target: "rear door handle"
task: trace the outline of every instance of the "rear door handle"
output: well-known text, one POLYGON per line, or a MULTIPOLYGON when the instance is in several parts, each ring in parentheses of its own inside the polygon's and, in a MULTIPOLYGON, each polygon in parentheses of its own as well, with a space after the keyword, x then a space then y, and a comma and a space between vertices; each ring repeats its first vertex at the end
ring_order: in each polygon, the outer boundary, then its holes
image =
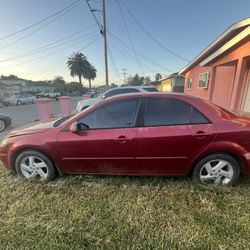
POLYGON ((207 136, 211 135, 211 133, 206 133, 203 131, 198 131, 194 134, 192 135, 198 139, 203 139, 207 136))

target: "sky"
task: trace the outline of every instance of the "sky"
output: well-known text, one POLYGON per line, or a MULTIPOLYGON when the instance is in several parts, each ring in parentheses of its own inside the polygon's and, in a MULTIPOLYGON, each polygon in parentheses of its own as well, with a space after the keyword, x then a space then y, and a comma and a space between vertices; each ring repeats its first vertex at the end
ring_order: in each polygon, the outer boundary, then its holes
MULTIPOLYGON (((205 48, 231 25, 236 22, 249 17, 250 4, 249 0, 134 0, 106 0, 109 74, 110 83, 123 84, 122 68, 127 69, 128 75, 132 76, 136 73, 142 76, 150 76, 152 81, 156 73, 166 76, 174 72, 178 72, 191 60, 205 48)), ((74 52, 81 51, 97 69, 97 76, 93 83, 95 86, 105 84, 103 39, 97 25, 87 5, 85 0, 42 0, 0 0, 0 75, 14 74, 21 78, 32 80, 50 80, 57 76, 62 76, 67 81, 75 81, 79 79, 71 77, 66 64, 68 57, 74 52), (70 5, 75 2, 72 8, 37 24, 30 28, 9 36, 7 36, 38 22, 70 5)), ((101 0, 88 0, 91 7, 96 10, 95 14, 98 22, 102 23, 101 8, 101 0)), ((87 85, 87 81, 83 82, 87 85)))

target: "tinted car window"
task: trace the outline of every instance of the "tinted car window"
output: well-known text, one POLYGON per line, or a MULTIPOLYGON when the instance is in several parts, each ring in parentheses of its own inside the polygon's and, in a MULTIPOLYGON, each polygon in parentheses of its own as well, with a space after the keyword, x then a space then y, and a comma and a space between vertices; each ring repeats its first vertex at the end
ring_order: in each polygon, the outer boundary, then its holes
POLYGON ((120 94, 132 93, 139 92, 140 92, 139 90, 132 88, 126 88, 122 89, 116 89, 112 90, 106 94, 105 93, 105 98, 120 94))
POLYGON ((209 120, 202 114, 196 109, 194 108, 192 108, 192 124, 205 124, 209 123, 209 120))
POLYGON ((181 101, 175 99, 159 98, 150 98, 152 99, 147 99, 144 118, 144 124, 145 126, 164 125, 172 125, 189 124, 191 120, 191 106, 181 101))
POLYGON ((139 104, 139 100, 137 99, 133 99, 131 100, 126 100, 120 101, 106 105, 96 110, 79 120, 78 123, 79 128, 81 129, 81 124, 83 124, 90 129, 95 129, 114 128, 118 128, 133 127, 135 124, 137 112, 139 104))

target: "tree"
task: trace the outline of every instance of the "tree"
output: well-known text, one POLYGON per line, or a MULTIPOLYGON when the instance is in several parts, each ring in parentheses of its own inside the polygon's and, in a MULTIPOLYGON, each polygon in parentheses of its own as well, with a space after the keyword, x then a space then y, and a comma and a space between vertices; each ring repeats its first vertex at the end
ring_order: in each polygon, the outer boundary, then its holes
POLYGON ((69 69, 72 77, 78 76, 79 80, 79 83, 82 84, 82 78, 86 72, 87 68, 88 68, 86 56, 79 52, 74 53, 68 58, 67 65, 69 69))
POLYGON ((111 83, 110 87, 113 88, 118 87, 118 85, 114 83, 111 83))
POLYGON ((146 76, 148 77, 145 77, 144 81, 147 85, 148 84, 151 82, 150 76, 146 76))
POLYGON ((132 77, 130 76, 128 79, 127 85, 132 86, 138 86, 143 85, 144 81, 144 77, 141 77, 137 74, 134 75, 136 76, 132 77))
POLYGON ((87 60, 87 68, 83 75, 83 76, 86 80, 87 78, 89 82, 89 90, 90 92, 92 88, 91 84, 91 80, 94 80, 96 77, 96 70, 92 64, 90 64, 87 60))
POLYGON ((62 86, 64 86, 66 83, 63 77, 61 76, 56 76, 53 81, 52 84, 57 87, 62 86))
POLYGON ((83 94, 84 90, 83 85, 78 82, 71 82, 66 85, 67 93, 71 93, 70 94, 75 96, 79 96, 83 94))
POLYGON ((162 75, 159 73, 158 72, 155 76, 155 80, 158 81, 162 78, 162 75))
POLYGON ((54 88, 55 86, 55 91, 58 92, 59 92, 63 95, 66 94, 67 90, 66 92, 66 83, 63 77, 61 76, 56 76, 53 80, 51 84, 54 88))

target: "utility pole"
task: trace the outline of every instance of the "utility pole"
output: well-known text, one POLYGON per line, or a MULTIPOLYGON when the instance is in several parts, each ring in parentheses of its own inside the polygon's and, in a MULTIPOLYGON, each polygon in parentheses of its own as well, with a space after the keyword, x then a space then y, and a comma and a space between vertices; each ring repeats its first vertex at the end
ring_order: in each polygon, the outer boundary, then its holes
POLYGON ((104 52, 105 68, 105 80, 106 86, 109 86, 109 82, 108 69, 108 63, 107 46, 107 40, 106 23, 106 13, 105 0, 102 0, 102 8, 103 20, 102 31, 104 39, 104 52))
POLYGON ((129 73, 125 72, 129 69, 123 68, 122 71, 123 78, 124 80, 124 84, 126 84, 126 75, 129 73))

